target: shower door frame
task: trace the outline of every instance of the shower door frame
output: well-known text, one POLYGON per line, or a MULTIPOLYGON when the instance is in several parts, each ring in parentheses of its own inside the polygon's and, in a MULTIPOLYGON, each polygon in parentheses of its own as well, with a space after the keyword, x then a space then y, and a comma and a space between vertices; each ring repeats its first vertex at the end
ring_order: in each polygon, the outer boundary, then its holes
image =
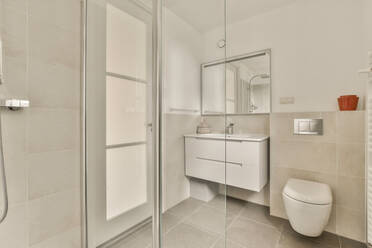
MULTIPOLYGON (((152 9, 156 10, 152 15, 152 68, 152 80, 153 84, 152 91, 152 109, 153 113, 152 126, 152 145, 153 155, 152 157, 154 169, 153 188, 153 212, 152 216, 153 248, 161 248, 161 204, 162 200, 161 183, 161 162, 162 158, 161 153, 161 133, 162 93, 162 66, 161 68, 162 52, 162 0, 152 0, 152 9)), ((81 0, 81 64, 81 100, 81 150, 82 154, 81 159, 81 182, 82 186, 81 211, 81 218, 82 228, 81 235, 81 242, 82 248, 87 248, 89 243, 88 240, 88 214, 87 205, 88 207, 87 190, 88 185, 87 182, 88 171, 87 162, 87 113, 86 109, 87 105, 87 34, 88 0, 81 0)))

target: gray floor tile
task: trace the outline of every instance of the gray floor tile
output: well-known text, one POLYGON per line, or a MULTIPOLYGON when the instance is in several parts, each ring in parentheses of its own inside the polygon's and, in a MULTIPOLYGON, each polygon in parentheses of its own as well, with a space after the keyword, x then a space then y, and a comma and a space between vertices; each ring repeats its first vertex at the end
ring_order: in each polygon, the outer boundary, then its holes
POLYGON ((240 216, 243 218, 251 219, 252 220, 265 224, 275 227, 278 231, 281 231, 286 220, 277 217, 271 216, 269 212, 270 212, 268 207, 255 204, 251 203, 246 203, 246 204, 243 209, 240 216))
POLYGON ((227 231, 227 238, 232 241, 251 248, 275 248, 280 238, 281 233, 274 227, 246 219, 238 217, 239 218, 235 219, 227 231))
POLYGON ((181 218, 171 214, 172 213, 167 212, 162 215, 162 224, 163 232, 166 233, 172 228, 176 225, 180 223, 182 219, 181 218))
POLYGON ((317 237, 307 237, 297 233, 297 232, 293 230, 288 221, 284 224, 284 228, 283 233, 288 233, 298 237, 299 241, 304 240, 303 242, 307 242, 308 241, 316 243, 320 245, 326 245, 327 247, 338 248, 340 247, 340 241, 338 235, 327 232, 323 232, 321 236, 317 237))
POLYGON ((186 217, 190 215, 197 209, 205 203, 201 201, 196 199, 190 198, 188 198, 167 211, 168 212, 173 215, 178 217, 182 218, 186 217))
POLYGON ((225 242, 226 241, 222 238, 211 248, 249 248, 241 245, 228 240, 225 242))
MULTIPOLYGON (((365 244, 329 233, 325 231, 320 237, 314 238, 306 237, 295 232, 291 227, 288 221, 278 218, 269 215, 269 208, 249 203, 245 204, 241 201, 228 198, 227 202, 228 216, 226 221, 225 202, 224 197, 220 195, 211 201, 207 203, 191 198, 186 200, 163 214, 164 248, 340 248, 366 248, 365 244), (224 239, 225 223, 228 224, 226 247, 224 239)), ((140 230, 114 245, 112 248, 151 248, 152 236, 151 223, 140 230)))
MULTIPOLYGON (((144 248, 151 247, 152 239, 152 228, 151 224, 149 224, 122 240, 113 245, 112 248, 144 248)), ((166 233, 172 228, 181 222, 181 218, 172 215, 168 213, 163 213, 162 218, 163 216, 162 223, 163 232, 166 233)))
POLYGON ((341 237, 340 238, 341 248, 365 248, 367 247, 366 244, 353 240, 347 238, 341 237))
POLYGON ((165 236, 163 243, 165 248, 209 248, 218 240, 218 235, 213 234, 206 232, 187 224, 182 223, 178 225, 167 234, 165 236))
POLYGON ((245 204, 245 202, 240 200, 229 197, 226 197, 226 206, 225 203, 225 196, 221 195, 219 195, 207 203, 208 206, 225 211, 225 207, 227 209, 226 211, 228 216, 231 216, 239 214, 239 213, 245 204))
POLYGON ((146 248, 150 246, 152 242, 152 228, 150 223, 143 228, 134 233, 123 240, 119 242, 112 246, 112 248, 146 248))
POLYGON ((278 248, 332 248, 335 246, 331 246, 317 242, 316 242, 310 238, 306 237, 294 232, 290 231, 284 230, 281 236, 281 238, 279 242, 278 248))
POLYGON ((203 229, 206 229, 213 232, 224 235, 226 228, 226 226, 231 223, 232 219, 233 218, 226 218, 226 216, 225 212, 208 206, 203 206, 199 209, 184 221, 187 223, 191 223, 189 224, 195 225, 203 229))

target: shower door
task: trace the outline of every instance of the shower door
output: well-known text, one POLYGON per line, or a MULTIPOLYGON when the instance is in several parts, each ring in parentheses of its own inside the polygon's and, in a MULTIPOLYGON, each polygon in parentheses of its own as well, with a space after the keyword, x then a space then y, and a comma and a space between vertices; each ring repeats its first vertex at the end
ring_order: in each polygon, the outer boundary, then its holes
POLYGON ((226 99, 225 30, 225 0, 192 1, 178 0, 168 0, 164 2, 163 15, 163 42, 164 94, 162 114, 163 120, 163 160, 162 166, 163 178, 162 182, 163 190, 163 220, 162 239, 164 247, 197 247, 201 248, 218 247, 226 247, 226 228, 232 218, 226 213, 225 174, 226 161, 225 157, 226 143, 224 138, 226 123, 226 99), (202 86, 201 65, 210 61, 219 61, 219 66, 214 70, 215 74, 211 76, 211 88, 207 90, 202 86), (197 128, 202 119, 220 139, 208 139, 208 135, 195 135, 197 128), (210 116, 206 116, 202 111, 202 104, 201 100, 206 94, 214 100, 209 107, 210 116))
POLYGON ((87 180, 87 225, 88 247, 97 247, 101 245, 110 243, 140 226, 144 226, 151 221, 152 207, 152 174, 152 145, 151 138, 152 134, 151 81, 151 14, 146 6, 135 1, 123 0, 87 0, 87 8, 86 107, 86 158, 87 180))

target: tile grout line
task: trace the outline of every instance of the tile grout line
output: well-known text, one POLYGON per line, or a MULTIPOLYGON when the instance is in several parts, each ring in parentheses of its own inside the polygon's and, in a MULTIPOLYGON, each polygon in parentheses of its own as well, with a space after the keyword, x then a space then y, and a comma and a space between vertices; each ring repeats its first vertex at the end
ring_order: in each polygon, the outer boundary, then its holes
MULTIPOLYGON (((184 224, 201 231, 207 233, 211 235, 216 235, 217 238, 216 239, 209 247, 209 248, 213 248, 221 238, 221 234, 217 233, 214 232, 208 229, 202 228, 198 226, 193 224, 194 223, 187 222, 187 218, 188 220, 189 218, 203 207, 207 206, 208 202, 204 202, 193 211, 189 214, 180 219, 180 221, 171 228, 168 231, 164 233, 164 237, 174 229, 181 224, 184 224)), ((177 217, 176 215, 172 214, 172 212, 168 213, 173 216, 177 217)))
POLYGON ((244 210, 245 206, 243 206, 232 220, 230 224, 226 226, 226 231, 228 230, 239 217, 241 217, 242 213, 244 210))
MULTIPOLYGON (((257 224, 264 225, 262 226, 268 227, 272 229, 275 229, 276 230, 276 227, 272 225, 265 223, 261 222, 257 220, 242 216, 240 216, 241 219, 245 221, 248 221, 253 222, 257 224)), ((282 232, 277 230, 277 232, 281 232, 280 233, 282 232)), ((282 229, 283 231, 283 226, 282 229)))
POLYGON ((218 237, 211 245, 211 246, 208 247, 210 248, 214 248, 216 245, 221 239, 222 238, 223 240, 223 235, 222 237, 218 237))
POLYGON ((284 230, 284 223, 283 226, 282 226, 279 238, 275 246, 275 248, 279 248, 280 242, 283 236, 284 230))
MULTIPOLYGON (((188 224, 185 221, 200 209, 204 204, 204 203, 194 209, 190 214, 183 216, 185 217, 181 217, 179 222, 172 227, 166 232, 163 234, 165 235, 167 234, 174 229, 175 229, 175 227, 180 225, 181 224, 188 224)), ((174 216, 174 217, 178 217, 178 216, 174 214, 173 215, 171 211, 167 214, 170 214, 174 216)), ((169 211, 168 209, 165 213, 168 211, 169 211)))
MULTIPOLYGON (((212 209, 217 211, 221 213, 223 212, 227 213, 227 209, 226 211, 221 211, 221 209, 209 205, 209 202, 203 202, 203 203, 188 215, 181 219, 179 223, 178 223, 167 231, 165 234, 169 233, 169 232, 175 228, 180 224, 185 224, 204 232, 209 233, 207 234, 215 235, 217 236, 217 240, 211 245, 215 245, 219 239, 223 236, 222 234, 204 227, 202 227, 193 223, 191 222, 193 221, 188 221, 189 218, 203 207, 211 208, 212 209)), ((238 218, 238 217, 245 207, 243 205, 242 207, 239 211, 239 213, 234 216, 232 221, 227 227, 226 225, 226 230, 231 226, 234 219, 238 218)), ((175 216, 170 210, 169 214, 175 216)), ((225 219, 226 221, 227 217, 225 214, 225 219)))

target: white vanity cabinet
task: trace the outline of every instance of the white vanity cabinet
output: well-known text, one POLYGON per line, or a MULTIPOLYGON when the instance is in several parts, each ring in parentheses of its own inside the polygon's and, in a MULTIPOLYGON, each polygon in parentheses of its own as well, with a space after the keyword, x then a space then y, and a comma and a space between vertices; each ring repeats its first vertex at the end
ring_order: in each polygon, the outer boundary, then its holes
POLYGON ((230 135, 226 136, 219 134, 209 134, 207 135, 185 135, 185 171, 187 176, 193 177, 219 183, 233 186, 258 192, 265 186, 268 181, 268 137, 261 135, 230 135))

